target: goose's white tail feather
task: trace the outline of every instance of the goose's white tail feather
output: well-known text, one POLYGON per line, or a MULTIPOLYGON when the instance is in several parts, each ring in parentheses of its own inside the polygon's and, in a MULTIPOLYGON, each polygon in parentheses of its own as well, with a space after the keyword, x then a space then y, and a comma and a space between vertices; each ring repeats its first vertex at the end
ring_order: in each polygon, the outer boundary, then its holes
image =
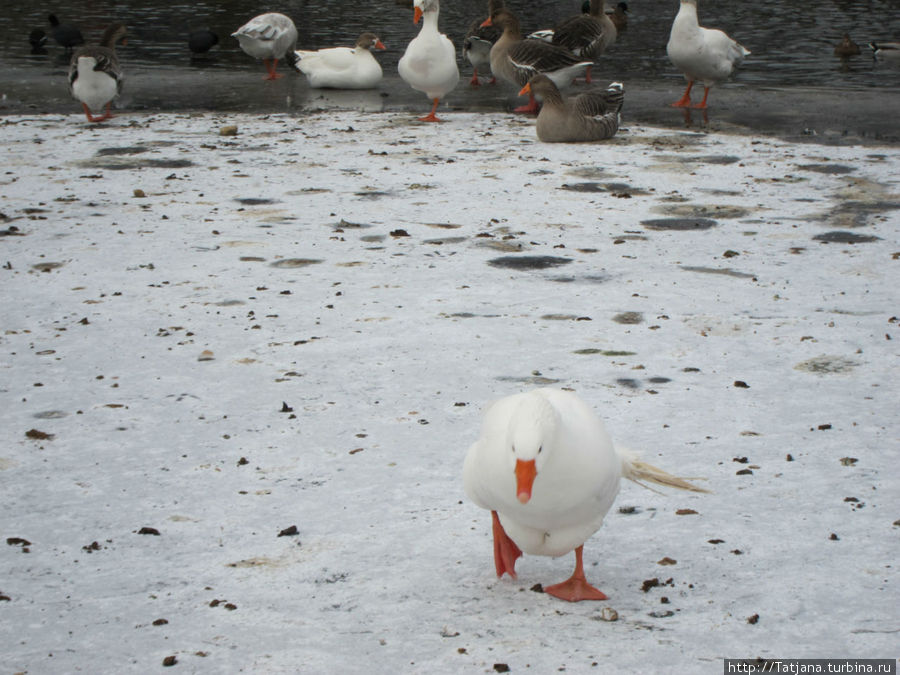
POLYGON ((623 476, 643 487, 654 490, 644 483, 649 482, 654 484, 693 492, 708 493, 709 491, 690 483, 688 479, 676 476, 641 460, 635 452, 618 446, 616 450, 622 459, 623 476))

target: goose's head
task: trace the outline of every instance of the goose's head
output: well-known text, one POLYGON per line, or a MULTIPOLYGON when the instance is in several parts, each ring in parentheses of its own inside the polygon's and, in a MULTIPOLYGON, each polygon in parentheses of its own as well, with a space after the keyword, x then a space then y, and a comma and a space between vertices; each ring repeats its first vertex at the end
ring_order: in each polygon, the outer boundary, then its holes
POLYGON ((425 12, 439 11, 439 0, 414 0, 413 4, 414 12, 414 23, 418 24, 425 12))
POLYGON ((507 442, 510 455, 510 460, 516 479, 516 495, 519 502, 526 504, 531 499, 534 481, 540 473, 553 446, 558 420, 556 411, 540 394, 533 393, 525 396, 510 419, 507 436, 507 442))
POLYGON ((374 49, 384 50, 387 49, 376 34, 369 32, 364 32, 359 37, 356 43, 357 48, 369 50, 374 49))

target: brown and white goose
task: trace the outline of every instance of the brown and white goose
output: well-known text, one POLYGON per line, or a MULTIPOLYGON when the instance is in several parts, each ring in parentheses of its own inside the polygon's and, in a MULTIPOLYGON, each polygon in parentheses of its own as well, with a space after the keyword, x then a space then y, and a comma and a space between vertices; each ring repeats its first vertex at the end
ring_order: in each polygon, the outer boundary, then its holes
POLYGON ((278 61, 288 55, 292 60, 297 46, 297 30, 292 20, 283 14, 273 12, 258 15, 232 33, 232 37, 237 39, 242 50, 252 57, 263 61, 268 73, 264 79, 273 80, 281 77, 276 71, 278 61))
POLYGON ((547 77, 538 73, 520 90, 520 95, 531 94, 543 103, 536 122, 536 133, 541 142, 589 142, 609 139, 615 135, 619 126, 619 114, 624 101, 624 86, 618 82, 611 83, 605 92, 588 92, 569 99, 564 98, 554 83, 547 77))
MULTIPOLYGON (((605 0, 590 0, 589 12, 576 15, 565 19, 553 29, 551 43, 569 49, 577 56, 594 61, 601 55, 615 42, 617 35, 617 29, 610 16, 606 14, 605 0)), ((585 72, 587 83, 591 82, 590 67, 585 72)))
MULTIPOLYGON (((477 19, 471 25, 464 39, 462 50, 463 58, 473 66, 473 75, 470 81, 470 86, 479 86, 480 82, 478 74, 479 67, 484 71, 490 68, 490 51, 503 32, 497 26, 489 25, 484 27, 482 19, 477 19)), ((504 0, 488 0, 488 16, 492 15, 505 6, 504 0)), ((496 83, 496 77, 492 76, 490 83, 496 83)))
MULTIPOLYGON (((537 73, 543 73, 559 87, 567 85, 576 77, 584 73, 591 61, 581 59, 567 49, 538 39, 522 39, 520 24, 516 16, 507 9, 502 9, 485 21, 485 25, 495 25, 503 29, 503 33, 491 50, 491 69, 494 74, 521 88, 537 73)), ((529 95, 529 104, 515 109, 515 112, 538 113, 539 107, 533 96, 529 95)))
POLYGON ((115 45, 120 42, 126 43, 127 29, 123 24, 115 23, 109 26, 104 33, 99 46, 87 46, 79 48, 73 55, 70 64, 68 78, 70 92, 81 104, 89 122, 100 122, 113 117, 111 110, 112 100, 120 93, 123 82, 123 74, 115 50, 115 45), (105 105, 105 113, 95 117, 94 112, 102 110, 105 105))

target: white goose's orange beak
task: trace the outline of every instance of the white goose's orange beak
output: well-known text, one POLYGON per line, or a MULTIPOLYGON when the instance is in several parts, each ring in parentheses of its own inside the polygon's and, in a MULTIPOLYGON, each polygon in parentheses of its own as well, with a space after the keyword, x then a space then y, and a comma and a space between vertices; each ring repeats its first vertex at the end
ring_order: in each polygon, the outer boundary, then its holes
POLYGON ((537 473, 535 460, 523 461, 525 460, 517 460, 515 470, 517 486, 516 490, 517 498, 522 504, 526 504, 531 498, 533 483, 537 473))
POLYGON ((518 96, 524 96, 532 93, 531 86, 530 88, 530 83, 528 83, 519 91, 518 96))
POLYGON ((414 24, 418 24, 418 23, 421 19, 423 15, 423 10, 419 7, 415 7, 414 10, 414 24))
POLYGON ((481 23, 479 27, 483 27, 492 26, 493 24, 490 16, 486 20, 481 23))
POLYGON ((378 40, 377 40, 375 44, 375 48, 381 50, 385 50, 386 48, 385 46, 380 39, 378 40))

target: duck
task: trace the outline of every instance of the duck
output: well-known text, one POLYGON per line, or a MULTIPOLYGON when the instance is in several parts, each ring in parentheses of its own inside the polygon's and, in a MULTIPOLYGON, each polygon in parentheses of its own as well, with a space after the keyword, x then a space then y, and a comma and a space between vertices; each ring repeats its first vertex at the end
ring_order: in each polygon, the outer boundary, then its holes
POLYGON ((205 54, 214 46, 219 43, 219 38, 216 33, 208 29, 197 29, 189 33, 188 38, 188 48, 194 54, 205 54))
POLYGON ((606 11, 607 16, 610 18, 616 28, 617 32, 620 33, 627 28, 628 19, 627 14, 629 10, 627 3, 623 1, 624 2, 618 2, 615 8, 606 11))
POLYGON ((447 36, 439 32, 438 26, 439 12, 439 0, 414 0, 414 24, 423 23, 419 33, 408 45, 398 64, 398 71, 401 78, 414 89, 424 92, 433 103, 431 112, 418 120, 425 122, 437 122, 441 121, 435 114, 441 99, 456 87, 460 77, 456 59, 455 48, 447 36))
POLYGON ((861 54, 859 45, 852 41, 849 34, 845 33, 842 39, 842 41, 835 46, 833 51, 834 55, 843 58, 861 54))
POLYGON ((552 80, 542 74, 536 74, 519 92, 520 96, 532 93, 542 104, 536 123, 537 137, 543 142, 589 142, 609 139, 615 135, 618 130, 620 113, 624 99, 624 85, 619 82, 612 82, 604 92, 586 92, 568 100, 564 98, 552 80))
POLYGON ((671 105, 675 107, 692 107, 706 110, 709 91, 711 86, 720 84, 729 78, 735 66, 752 53, 721 30, 702 27, 698 24, 697 9, 697 0, 680 0, 680 8, 673 22, 667 48, 667 53, 671 61, 684 75, 688 83, 682 97, 671 105), (698 104, 691 105, 690 93, 695 81, 700 81, 704 86, 704 95, 702 101, 698 104))
MULTIPOLYGON (((615 42, 617 35, 617 29, 611 18, 606 12, 605 0, 590 0, 588 12, 572 16, 562 21, 552 30, 551 43, 565 48, 573 52, 577 56, 594 61, 601 55, 615 42)), ((585 70, 585 78, 587 82, 591 83, 591 67, 585 70)))
POLYGON ((364 31, 358 38, 354 47, 334 47, 311 51, 299 50, 295 52, 294 66, 306 75, 311 88, 366 89, 375 87, 381 80, 383 75, 381 66, 372 54, 371 49, 385 50, 385 46, 376 34, 364 31))
POLYGON ((123 83, 123 74, 114 48, 118 42, 126 43, 127 29, 122 23, 114 23, 107 27, 98 46, 84 46, 75 51, 71 59, 68 75, 70 93, 81 102, 85 114, 89 122, 96 123, 112 118, 111 107, 112 101, 121 91, 123 83), (95 116, 94 112, 105 108, 103 115, 95 116))
POLYGON ((61 23, 55 14, 49 14, 48 19, 51 26, 51 34, 54 40, 68 53, 72 51, 74 47, 85 44, 85 41, 79 29, 73 25, 61 23))
MULTIPOLYGON (((477 19, 471 24, 463 42, 462 52, 463 58, 473 66, 473 75, 470 81, 470 86, 480 86, 478 71, 479 67, 483 71, 490 68, 490 51, 493 45, 499 38, 502 32, 497 26, 482 26, 483 20, 477 19)), ((488 17, 505 6, 504 0, 488 0, 488 17)), ((496 83, 496 77, 492 74, 490 84, 496 83)))
MULTIPOLYGON (((520 89, 537 73, 543 73, 559 87, 569 84, 575 77, 583 74, 592 62, 578 57, 567 49, 539 39, 522 39, 520 25, 517 17, 507 9, 501 9, 486 20, 483 25, 497 25, 504 32, 491 49, 491 71, 520 89)), ((528 105, 517 107, 514 112, 536 114, 540 108, 533 96, 529 95, 528 105)))
POLYGON ((489 405, 484 412, 480 436, 467 450, 463 466, 463 481, 466 494, 477 506, 491 512, 495 569, 498 578, 506 574, 516 580, 515 563, 523 553, 556 557, 575 552, 575 570, 567 581, 543 587, 544 592, 565 601, 604 600, 609 597, 587 581, 583 563, 583 545, 601 526, 619 491, 622 477, 641 484, 647 482, 694 492, 707 492, 686 479, 675 476, 640 460, 636 454, 614 445, 602 422, 585 401, 572 391, 553 388, 540 388, 503 397, 489 405))
POLYGON ((36 28, 29 33, 29 42, 31 46, 31 54, 36 55, 40 55, 48 53, 45 47, 48 38, 44 30, 36 28))
POLYGON ((293 22, 288 16, 274 12, 258 15, 232 33, 232 37, 237 39, 242 50, 252 57, 263 61, 268 73, 264 80, 274 80, 281 77, 276 71, 278 61, 289 54, 292 58, 297 46, 298 33, 293 22))
POLYGON ((873 53, 873 57, 877 60, 893 60, 900 59, 900 42, 870 42, 869 46, 873 53))

